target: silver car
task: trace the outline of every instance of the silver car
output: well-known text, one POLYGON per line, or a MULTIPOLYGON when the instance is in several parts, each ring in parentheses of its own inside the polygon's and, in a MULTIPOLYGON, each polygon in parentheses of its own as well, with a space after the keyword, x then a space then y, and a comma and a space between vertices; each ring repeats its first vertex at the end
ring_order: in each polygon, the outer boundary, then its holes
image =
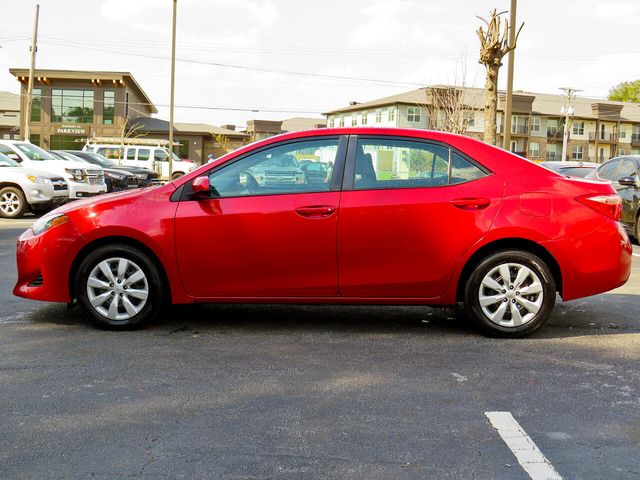
POLYGON ((55 174, 22 166, 0 152, 0 218, 19 218, 29 209, 35 213, 43 213, 67 201, 69 197, 68 185, 63 177, 55 174))

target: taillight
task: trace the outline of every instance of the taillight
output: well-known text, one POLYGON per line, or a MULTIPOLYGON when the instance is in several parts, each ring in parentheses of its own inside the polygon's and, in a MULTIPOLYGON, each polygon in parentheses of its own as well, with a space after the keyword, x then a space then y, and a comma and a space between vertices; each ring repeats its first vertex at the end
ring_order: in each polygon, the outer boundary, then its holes
POLYGON ((576 200, 583 204, 616 221, 620 221, 622 209, 622 200, 620 196, 616 194, 588 194, 576 198, 576 200))

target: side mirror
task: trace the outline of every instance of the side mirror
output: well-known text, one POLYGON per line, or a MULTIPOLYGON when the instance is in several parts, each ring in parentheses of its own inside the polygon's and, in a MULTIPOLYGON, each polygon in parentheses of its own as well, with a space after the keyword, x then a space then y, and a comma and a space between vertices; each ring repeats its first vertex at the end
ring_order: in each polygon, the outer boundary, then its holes
POLYGON ((634 187, 638 184, 635 178, 631 176, 625 176, 627 177, 622 177, 617 180, 620 185, 625 186, 629 186, 634 187))
POLYGON ((208 176, 201 176, 195 178, 192 182, 192 189, 194 194, 198 194, 209 193, 210 189, 210 184, 208 176))

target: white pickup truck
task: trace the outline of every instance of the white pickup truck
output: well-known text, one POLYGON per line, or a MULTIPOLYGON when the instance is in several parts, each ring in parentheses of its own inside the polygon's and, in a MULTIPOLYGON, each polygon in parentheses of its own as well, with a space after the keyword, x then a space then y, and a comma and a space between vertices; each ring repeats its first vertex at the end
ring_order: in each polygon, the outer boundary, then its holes
POLYGON ((68 186, 63 177, 49 172, 24 167, 0 152, 0 218, 19 218, 29 209, 35 213, 41 213, 56 207, 68 200, 68 186))
POLYGON ((7 140, 0 140, 0 152, 24 166, 57 174, 64 178, 69 188, 69 199, 78 199, 92 196, 108 192, 102 167, 81 162, 73 162, 56 159, 48 152, 35 145, 25 141, 7 140))

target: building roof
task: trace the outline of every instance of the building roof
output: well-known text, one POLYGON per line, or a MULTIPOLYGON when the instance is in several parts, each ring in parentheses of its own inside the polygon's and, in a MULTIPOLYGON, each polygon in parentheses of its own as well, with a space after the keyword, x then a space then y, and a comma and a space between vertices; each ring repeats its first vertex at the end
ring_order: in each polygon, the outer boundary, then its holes
MULTIPOLYGON (((64 70, 42 69, 36 69, 34 73, 34 77, 54 79, 77 80, 91 80, 96 79, 110 81, 114 80, 123 82, 125 84, 133 85, 149 108, 152 113, 157 113, 157 109, 151 100, 142 89, 130 72, 98 71, 64 70)), ((29 76, 29 69, 23 68, 12 68, 8 71, 17 78, 29 76)))
POLYGON ((289 118, 282 121, 281 127, 283 131, 290 131, 305 130, 326 127, 326 119, 322 118, 298 117, 292 117, 294 118, 289 118))
MULTIPOLYGON (((425 87, 391 96, 352 105, 327 112, 324 115, 331 115, 382 107, 397 104, 410 104, 425 105, 429 104, 429 89, 434 88, 455 88, 464 91, 464 104, 471 109, 483 109, 485 102, 485 96, 484 89, 478 88, 441 85, 436 85, 429 87, 425 87)), ((588 119, 596 119, 607 120, 607 114, 594 114, 594 105, 599 105, 614 111, 620 109, 620 117, 621 121, 640 122, 640 103, 611 101, 586 97, 576 97, 573 102, 575 112, 574 117, 588 119)), ((519 91, 513 93, 522 97, 533 97, 532 114, 561 117, 560 109, 565 103, 565 96, 561 94, 549 94, 519 91)), ((618 118, 617 114, 610 119, 615 122, 618 118)), ((505 91, 499 91, 499 96, 505 96, 505 91)), ((498 111, 502 111, 499 104, 498 111)))
MULTIPOLYGON (((247 137, 247 134, 224 128, 212 125, 201 123, 196 123, 174 122, 174 133, 209 135, 222 135, 228 137, 247 137)), ((138 117, 129 122, 132 125, 139 125, 140 129, 144 131, 155 132, 169 132, 169 122, 162 119, 150 117, 138 117)))
POLYGON ((13 111, 20 112, 20 95, 5 91, 0 91, 0 111, 13 111))

